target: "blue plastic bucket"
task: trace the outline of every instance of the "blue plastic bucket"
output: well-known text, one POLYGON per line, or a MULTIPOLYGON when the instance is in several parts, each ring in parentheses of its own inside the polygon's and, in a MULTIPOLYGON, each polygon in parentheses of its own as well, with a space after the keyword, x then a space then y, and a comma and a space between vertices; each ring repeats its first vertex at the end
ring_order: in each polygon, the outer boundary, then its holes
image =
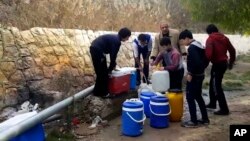
POLYGON ((143 132, 143 123, 146 117, 144 115, 143 108, 143 104, 141 101, 132 99, 131 100, 127 100, 123 103, 122 112, 122 134, 128 136, 138 136, 142 134, 143 132))
POLYGON ((168 117, 171 112, 169 105, 169 103, 168 99, 164 96, 153 96, 152 98, 151 96, 149 108, 150 108, 150 126, 156 128, 165 128, 169 126, 169 117, 168 117))
POLYGON ((151 97, 156 95, 154 92, 146 91, 142 92, 140 94, 140 100, 143 102, 144 106, 144 112, 147 118, 151 117, 150 116, 150 111, 149 107, 150 99, 151 97))
POLYGON ((43 141, 45 140, 45 136, 44 131, 42 124, 38 124, 36 125, 30 129, 19 135, 11 139, 10 141, 43 141))
MULTIPOLYGON (((10 139, 9 141, 44 141, 45 139, 45 135, 43 127, 41 123, 38 123, 29 129, 18 135, 10 139)), ((30 112, 17 115, 5 121, 0 124, 0 131, 3 131, 18 125, 19 124, 24 121, 36 115, 38 113, 35 111, 31 112, 30 112)))

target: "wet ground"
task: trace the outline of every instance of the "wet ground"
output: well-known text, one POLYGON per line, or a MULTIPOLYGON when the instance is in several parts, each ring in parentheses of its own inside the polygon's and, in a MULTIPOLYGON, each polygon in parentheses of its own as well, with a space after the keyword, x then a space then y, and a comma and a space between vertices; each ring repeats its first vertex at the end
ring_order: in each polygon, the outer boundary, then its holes
MULTIPOLYGON (((171 122, 169 127, 164 129, 157 129, 150 127, 149 122, 148 118, 144 126, 144 131, 142 135, 138 137, 129 137, 121 135, 121 117, 118 117, 110 121, 109 122, 109 126, 100 129, 98 133, 94 135, 83 137, 77 141, 229 141, 229 129, 230 125, 237 124, 245 124, 250 125, 250 91, 249 82, 244 84, 243 91, 225 91, 225 95, 227 100, 230 111, 230 115, 224 116, 214 115, 212 110, 208 110, 208 114, 210 119, 210 125, 206 126, 202 126, 198 128, 185 128, 180 126, 180 122, 175 123, 171 122)), ((234 68, 231 72, 238 75, 248 71, 250 67, 250 63, 239 63, 234 66, 234 68)), ((183 120, 189 120, 189 114, 186 102, 185 104, 183 120)), ((209 101, 208 94, 208 90, 203 90, 203 97, 206 103, 210 102, 209 101)), ((198 116, 200 117, 199 109, 198 111, 198 116)))
MULTIPOLYGON (((209 110, 208 112, 211 124, 207 126, 203 126, 196 128, 185 128, 180 126, 180 122, 174 122, 176 123, 171 122, 169 127, 164 129, 157 129, 150 127, 149 122, 148 118, 144 126, 144 131, 142 135, 138 137, 129 137, 121 135, 121 117, 117 117, 117 118, 109 122, 109 126, 106 127, 100 130, 98 134, 89 136, 78 140, 79 141, 133 141, 153 141, 151 140, 158 141, 225 141, 229 140, 229 126, 233 124, 250 124, 250 94, 248 90, 244 91, 239 91, 225 92, 230 110, 230 115, 226 116, 222 116, 214 115, 212 110, 209 110)), ((183 120, 189 119, 189 115, 187 106, 185 106, 183 120)), ((203 96, 206 102, 208 102, 208 97, 205 93, 203 96)), ((198 113, 199 117, 200 115, 199 111, 198 113)))

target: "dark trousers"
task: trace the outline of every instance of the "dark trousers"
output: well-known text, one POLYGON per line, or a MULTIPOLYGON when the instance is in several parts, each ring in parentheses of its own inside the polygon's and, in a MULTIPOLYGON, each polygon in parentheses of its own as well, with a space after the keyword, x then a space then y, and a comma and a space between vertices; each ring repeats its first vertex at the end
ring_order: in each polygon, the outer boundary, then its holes
POLYGON ((189 108, 190 115, 191 119, 192 122, 197 123, 196 107, 195 100, 198 103, 201 113, 203 121, 204 120, 208 120, 208 117, 206 108, 205 103, 202 97, 202 83, 204 79, 204 75, 200 76, 193 76, 191 82, 187 82, 186 93, 186 97, 189 108))
POLYGON ((184 68, 183 68, 181 69, 180 69, 176 71, 169 71, 170 81, 170 89, 178 89, 182 90, 182 83, 184 72, 184 68))
POLYGON ((215 107, 216 107, 216 103, 217 99, 220 107, 220 110, 224 112, 229 112, 228 106, 227 103, 222 87, 222 81, 223 77, 228 65, 227 62, 223 62, 223 63, 214 64, 212 65, 210 81, 209 88, 210 104, 208 105, 215 107))
POLYGON ((90 52, 92 59, 93 64, 96 75, 96 81, 93 93, 94 93, 95 96, 104 96, 108 94, 108 79, 109 81, 108 70, 107 65, 106 58, 102 52, 97 49, 93 48, 95 47, 90 47, 90 52))
MULTIPOLYGON (((142 53, 143 61, 143 72, 145 76, 145 77, 144 79, 143 77, 143 82, 146 83, 145 79, 148 81, 149 71, 149 64, 148 60, 146 61, 148 62, 144 61, 149 58, 147 58, 148 53, 148 49, 147 48, 145 49, 140 49, 138 50, 139 52, 138 51, 139 55, 139 63, 140 61, 140 57, 142 53)), ((136 73, 137 80, 137 84, 140 84, 141 80, 141 77, 140 70, 137 69, 137 75, 136 73)), ((135 68, 138 68, 139 66, 140 65, 135 62, 135 68)))

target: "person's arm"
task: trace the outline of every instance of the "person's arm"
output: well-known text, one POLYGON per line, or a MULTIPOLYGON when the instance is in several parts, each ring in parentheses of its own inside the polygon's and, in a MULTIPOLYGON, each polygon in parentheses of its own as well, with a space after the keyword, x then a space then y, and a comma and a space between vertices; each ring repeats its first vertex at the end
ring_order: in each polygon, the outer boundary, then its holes
POLYGON ((205 51, 206 56, 209 62, 211 61, 213 54, 213 44, 209 38, 208 38, 206 42, 206 46, 205 51))
POLYGON ((140 68, 141 65, 139 59, 138 47, 136 43, 134 42, 132 43, 134 56, 135 62, 140 68))
POLYGON ((153 66, 158 64, 163 58, 163 53, 159 53, 155 60, 154 61, 151 65, 153 66))
POLYGON ((151 54, 152 48, 152 43, 153 45, 152 41, 153 43, 152 38, 150 38, 150 39, 147 46, 148 46, 148 53, 146 58, 148 61, 151 54))
POLYGON ((236 52, 235 49, 231 43, 229 39, 228 40, 228 49, 230 57, 229 62, 229 69, 231 69, 235 61, 236 56, 236 52))
POLYGON ((113 44, 113 46, 111 46, 110 60, 110 64, 108 70, 110 73, 116 66, 116 60, 118 52, 120 48, 120 45, 122 44, 113 44))
POLYGON ((151 59, 155 60, 159 52, 159 34, 156 34, 155 37, 154 46, 152 48, 152 52, 151 59))

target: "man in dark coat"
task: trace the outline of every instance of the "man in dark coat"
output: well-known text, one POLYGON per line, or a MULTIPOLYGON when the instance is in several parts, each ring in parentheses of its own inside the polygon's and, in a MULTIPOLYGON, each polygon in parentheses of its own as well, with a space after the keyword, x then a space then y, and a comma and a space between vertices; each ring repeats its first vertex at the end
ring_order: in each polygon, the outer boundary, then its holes
POLYGON ((102 35, 98 37, 91 43, 90 52, 92 59, 94 68, 96 75, 96 81, 94 89, 94 95, 96 96, 100 96, 104 98, 110 96, 109 92, 108 91, 108 86, 109 74, 114 70, 116 66, 116 62, 117 54, 119 50, 121 45, 121 41, 125 41, 128 40, 131 35, 131 31, 127 28, 123 28, 119 30, 118 34, 110 34, 102 35), (110 56, 110 63, 109 67, 107 67, 107 63, 105 54, 109 54, 110 56))

